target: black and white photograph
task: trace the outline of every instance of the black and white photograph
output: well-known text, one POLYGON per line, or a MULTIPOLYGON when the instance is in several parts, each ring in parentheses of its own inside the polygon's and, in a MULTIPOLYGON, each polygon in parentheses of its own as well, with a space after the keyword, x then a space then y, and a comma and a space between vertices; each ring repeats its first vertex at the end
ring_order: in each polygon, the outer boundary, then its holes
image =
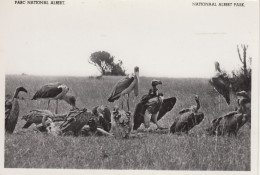
POLYGON ((0 20, 1 24, 0 43, 1 105, 4 106, 5 122, 1 119, 0 174, 103 174, 130 173, 171 174, 235 174, 258 174, 259 104, 259 0, 218 0, 214 1, 172 0, 76 0, 53 1, 46 0, 5 0, 0 2, 0 20))

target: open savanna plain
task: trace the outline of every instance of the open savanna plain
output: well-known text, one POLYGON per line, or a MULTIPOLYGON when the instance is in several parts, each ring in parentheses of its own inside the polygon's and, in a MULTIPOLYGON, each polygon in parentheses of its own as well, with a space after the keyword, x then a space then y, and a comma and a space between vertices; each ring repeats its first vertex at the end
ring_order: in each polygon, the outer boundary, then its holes
MULTIPOLYGON (((80 108, 86 108, 90 110, 97 105, 108 105, 112 111, 113 104, 107 102, 107 98, 113 86, 121 77, 103 77, 99 79, 92 77, 50 77, 22 75, 6 75, 5 90, 6 94, 13 93, 16 87, 23 86, 28 90, 27 94, 21 92, 19 101, 20 107, 20 113, 14 134, 5 134, 5 153, 4 164, 5 168, 41 168, 86 169, 140 169, 163 170, 235 170, 250 171, 250 129, 247 123, 239 130, 237 137, 232 136, 216 137, 206 135, 205 128, 209 126, 211 120, 217 117, 221 116, 234 109, 236 105, 236 99, 235 95, 231 95, 231 105, 228 106, 222 98, 221 110, 219 106, 219 96, 209 84, 207 79, 194 79, 158 78, 163 82, 163 86, 159 86, 159 91, 163 93, 165 98, 174 96, 178 99, 172 111, 166 114, 159 122, 161 126, 169 128, 181 109, 195 104, 194 97, 195 94, 199 95, 201 104, 200 112, 204 112, 205 117, 201 124, 193 128, 188 134, 178 135, 153 130, 147 133, 145 137, 125 139, 118 139, 102 136, 77 137, 67 136, 56 136, 33 132, 33 125, 26 131, 22 131, 22 126, 26 123, 20 118, 33 109, 47 109, 47 100, 42 100, 34 101, 30 100, 36 91, 43 85, 47 83, 60 81, 70 87, 70 92, 77 97, 77 106, 80 108)), ((139 95, 135 100, 132 93, 130 97, 131 101, 130 107, 133 114, 135 105, 140 99, 142 95, 146 94, 151 87, 150 83, 152 78, 144 77, 140 77, 139 95)), ((59 103, 59 113, 67 113, 71 107, 61 100, 59 103)), ((56 102, 52 101, 50 110, 54 111, 55 103, 56 102)), ((150 128, 154 129, 156 128, 153 124, 150 128)))

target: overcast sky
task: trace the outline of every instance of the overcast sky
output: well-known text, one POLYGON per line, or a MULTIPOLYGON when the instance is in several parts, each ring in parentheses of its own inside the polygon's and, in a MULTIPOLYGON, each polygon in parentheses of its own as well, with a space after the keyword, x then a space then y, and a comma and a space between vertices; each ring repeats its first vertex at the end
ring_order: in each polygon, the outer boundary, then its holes
MULTIPOLYGON (((96 68, 87 62, 92 52, 99 51, 107 51, 118 60, 122 60, 128 74, 132 72, 135 65, 140 67, 140 76, 163 77, 210 77, 214 71, 214 61, 219 61, 221 68, 230 71, 241 66, 237 52, 237 44, 248 44, 248 54, 253 60, 258 58, 259 40, 259 13, 258 4, 254 1, 240 1, 245 3, 245 7, 218 7, 192 6, 192 1, 176 0, 149 1, 145 0, 95 0, 65 1, 65 5, 58 6, 50 5, 15 5, 13 0, 0 2, 0 9, 1 31, 0 35, 1 53, 1 61, 5 60, 5 73, 10 74, 19 74, 23 73, 41 75, 67 75, 86 76, 99 74, 96 68)), ((225 2, 239 2, 226 0, 225 2)))

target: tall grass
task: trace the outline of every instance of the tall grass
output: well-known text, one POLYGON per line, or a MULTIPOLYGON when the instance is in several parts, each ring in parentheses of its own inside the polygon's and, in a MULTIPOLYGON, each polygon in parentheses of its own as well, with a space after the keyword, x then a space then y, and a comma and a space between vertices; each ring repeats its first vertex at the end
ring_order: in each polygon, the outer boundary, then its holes
MULTIPOLYGON (((190 131, 189 135, 175 135, 162 133, 154 131, 147 134, 147 137, 126 139, 119 139, 93 136, 87 137, 56 137, 44 134, 34 133, 31 128, 26 132, 21 132, 21 128, 26 121, 19 120, 16 129, 16 134, 5 134, 5 168, 54 168, 105 169, 150 169, 173 170, 250 170, 250 134, 248 125, 243 126, 239 132, 237 137, 213 137, 205 135, 204 129, 208 126, 211 120, 228 112, 234 109, 237 100, 233 96, 230 107, 223 102, 222 109, 219 109, 219 102, 218 95, 208 83, 208 79, 185 79, 159 78, 164 83, 159 88, 166 98, 174 96, 178 99, 172 111, 158 122, 165 127, 170 127, 178 113, 184 107, 188 107, 194 104, 194 95, 199 94, 201 102, 201 110, 205 115, 204 121, 190 131)), ((47 105, 47 100, 42 100, 34 101, 30 100, 36 91, 43 85, 49 82, 61 81, 70 87, 70 93, 74 94, 77 98, 77 105, 81 108, 85 107, 89 109, 101 104, 107 105, 112 109, 113 105, 107 102, 107 97, 114 84, 122 77, 105 77, 101 79, 78 77, 48 77, 9 75, 6 78, 6 93, 12 93, 17 86, 23 86, 30 92, 20 95, 26 99, 20 101, 20 117, 33 109, 46 109, 47 105)), ((134 103, 140 100, 141 96, 148 92, 152 78, 145 77, 141 77, 139 96, 134 103)), ((61 101, 59 104, 59 113, 66 113, 70 107, 66 103, 61 101)), ((131 111, 135 110, 134 107, 133 95, 131 95, 131 111)), ((55 103, 53 101, 51 108, 54 112, 55 103)))

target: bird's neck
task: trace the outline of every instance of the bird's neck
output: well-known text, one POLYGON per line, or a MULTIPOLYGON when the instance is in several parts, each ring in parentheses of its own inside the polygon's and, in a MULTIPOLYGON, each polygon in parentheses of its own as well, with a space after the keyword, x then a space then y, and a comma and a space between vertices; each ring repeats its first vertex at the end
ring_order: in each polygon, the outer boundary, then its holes
POLYGON ((19 93, 19 90, 16 89, 13 96, 12 100, 13 102, 14 98, 17 98, 19 93))
POLYGON ((199 100, 196 100, 197 105, 196 109, 197 111, 200 107, 200 103, 199 100))

